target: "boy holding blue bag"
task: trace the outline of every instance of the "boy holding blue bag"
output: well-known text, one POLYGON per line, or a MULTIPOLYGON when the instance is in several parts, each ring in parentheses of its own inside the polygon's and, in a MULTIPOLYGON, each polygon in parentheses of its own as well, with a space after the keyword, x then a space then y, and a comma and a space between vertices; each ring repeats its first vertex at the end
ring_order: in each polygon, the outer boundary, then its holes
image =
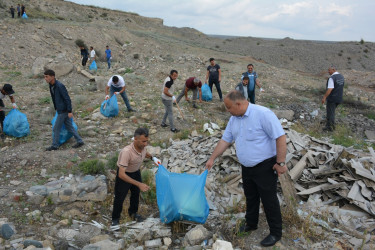
POLYGON ((4 135, 3 130, 3 124, 5 117, 5 113, 2 109, 4 106, 5 108, 4 103, 2 99, 7 95, 8 95, 12 103, 13 107, 13 108, 17 108, 14 97, 13 98, 14 91, 11 84, 3 84, 5 85, 1 88, 0 89, 0 117, 1 131, 0 135, 2 139, 6 136, 4 135))

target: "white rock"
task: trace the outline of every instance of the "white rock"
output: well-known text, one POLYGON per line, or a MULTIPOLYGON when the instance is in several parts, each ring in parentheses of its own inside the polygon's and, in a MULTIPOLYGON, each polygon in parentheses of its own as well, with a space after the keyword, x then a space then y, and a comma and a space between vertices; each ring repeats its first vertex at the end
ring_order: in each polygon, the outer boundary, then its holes
POLYGON ((233 250, 233 246, 232 246, 231 242, 226 241, 222 240, 215 240, 217 241, 213 244, 212 249, 215 250, 233 250))

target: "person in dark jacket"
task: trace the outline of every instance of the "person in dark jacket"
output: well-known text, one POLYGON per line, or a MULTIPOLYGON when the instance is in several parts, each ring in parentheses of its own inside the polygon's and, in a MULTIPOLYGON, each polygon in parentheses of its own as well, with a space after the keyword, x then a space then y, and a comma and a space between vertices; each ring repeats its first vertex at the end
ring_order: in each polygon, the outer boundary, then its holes
POLYGON ((15 10, 13 6, 11 6, 10 8, 10 12, 13 19, 14 18, 15 10))
POLYGON ((335 110, 338 105, 342 102, 343 97, 344 81, 344 77, 338 72, 336 70, 335 66, 331 66, 327 69, 330 76, 326 84, 326 92, 322 99, 322 104, 326 103, 326 113, 327 111, 326 120, 326 125, 323 129, 323 131, 333 131, 335 128, 335 110))
POLYGON ((82 139, 74 128, 72 122, 73 115, 72 110, 71 100, 68 94, 66 87, 62 83, 55 79, 55 72, 52 70, 46 70, 44 73, 44 77, 45 81, 49 84, 50 92, 53 101, 54 107, 57 112, 57 118, 55 124, 53 128, 53 144, 45 150, 48 151, 57 150, 59 147, 59 138, 61 129, 64 123, 67 130, 73 135, 77 142, 72 148, 78 148, 84 145, 84 143, 82 139))
POLYGON ((88 60, 88 52, 86 48, 82 46, 80 46, 81 55, 82 61, 82 66, 86 66, 86 64, 88 60))
POLYGON ((242 94, 246 99, 246 100, 250 100, 249 95, 248 85, 249 81, 249 77, 248 76, 244 76, 246 77, 243 77, 242 82, 237 85, 235 89, 236 90, 240 91, 242 94))

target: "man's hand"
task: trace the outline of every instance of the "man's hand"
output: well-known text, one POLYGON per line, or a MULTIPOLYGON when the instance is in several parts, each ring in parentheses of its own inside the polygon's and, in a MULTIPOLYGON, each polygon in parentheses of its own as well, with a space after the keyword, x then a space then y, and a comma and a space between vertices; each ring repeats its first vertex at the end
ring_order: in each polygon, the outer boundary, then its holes
POLYGON ((190 98, 186 97, 185 99, 186 101, 190 101, 190 98))
POLYGON ((73 113, 68 113, 68 117, 70 118, 73 118, 73 113))
POLYGON ((278 176, 279 176, 287 172, 287 167, 285 164, 283 167, 277 164, 277 163, 273 166, 273 170, 275 170, 277 172, 278 176))
POLYGON ((105 100, 108 100, 109 99, 109 95, 106 95, 105 98, 105 100))
POLYGON ((321 102, 323 103, 321 104, 324 104, 326 100, 326 99, 327 98, 323 97, 321 102))
POLYGON ((214 160, 210 159, 206 162, 206 169, 210 170, 212 167, 214 163, 214 160))
POLYGON ((140 183, 139 186, 138 186, 141 191, 144 192, 148 191, 150 188, 149 186, 143 183, 140 183))
POLYGON ((158 166, 161 164, 161 161, 157 158, 156 157, 152 157, 153 162, 158 166))
POLYGON ((172 101, 175 102, 176 102, 176 100, 175 96, 172 96, 172 101))
POLYGON ((260 92, 264 92, 264 89, 262 88, 260 88, 260 92))
POLYGON ((115 96, 116 95, 120 94, 120 92, 114 92, 115 96))
POLYGON ((13 109, 17 109, 18 108, 16 104, 17 103, 13 103, 13 105, 12 103, 13 109))

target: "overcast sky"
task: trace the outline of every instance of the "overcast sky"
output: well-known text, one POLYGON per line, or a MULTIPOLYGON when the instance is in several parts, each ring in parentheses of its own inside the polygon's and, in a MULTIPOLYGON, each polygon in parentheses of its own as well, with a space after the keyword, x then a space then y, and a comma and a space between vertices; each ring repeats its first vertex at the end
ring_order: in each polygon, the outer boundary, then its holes
POLYGON ((165 26, 188 27, 194 28, 206 34, 212 34, 274 38, 283 38, 288 37, 296 39, 336 41, 357 41, 363 40, 375 42, 375 30, 373 26, 375 22, 375 0, 286 0, 282 1, 270 0, 166 0, 69 0, 76 3, 91 5, 137 13, 142 16, 162 18, 165 26))

